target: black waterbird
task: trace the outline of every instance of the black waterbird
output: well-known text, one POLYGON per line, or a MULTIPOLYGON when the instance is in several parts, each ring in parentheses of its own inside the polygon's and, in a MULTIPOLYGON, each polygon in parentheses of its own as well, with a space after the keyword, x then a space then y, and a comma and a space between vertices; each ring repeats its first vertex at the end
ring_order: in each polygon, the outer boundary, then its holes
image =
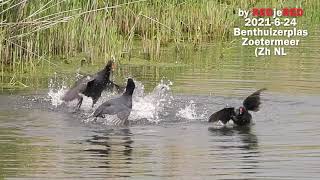
POLYGON ((101 96, 102 91, 106 89, 110 91, 115 87, 119 90, 120 88, 119 86, 113 83, 110 79, 110 74, 111 74, 114 63, 110 60, 105 67, 105 68, 93 75, 91 75, 85 76, 77 81, 72 88, 71 88, 66 92, 62 98, 62 100, 67 101, 65 102, 71 101, 78 98, 78 102, 77 107, 80 108, 82 104, 83 98, 81 94, 82 94, 88 97, 91 97, 93 101, 92 106, 93 107, 94 105, 98 100, 101 96))
POLYGON ((236 125, 240 126, 244 126, 250 124, 252 119, 252 115, 248 112, 250 111, 254 111, 255 112, 259 111, 259 105, 261 104, 260 100, 260 96, 261 92, 266 90, 266 87, 255 92, 246 98, 243 102, 243 106, 240 107, 236 109, 237 108, 231 107, 227 107, 221 110, 216 112, 209 117, 209 122, 215 122, 220 120, 223 124, 225 124, 230 120, 232 120, 236 125))
POLYGON ((134 91, 135 87, 135 83, 134 83, 133 79, 130 78, 127 80, 127 84, 125 92, 119 97, 114 99, 111 99, 105 102, 98 107, 93 114, 93 117, 103 117, 103 119, 105 115, 117 115, 117 116, 120 120, 121 124, 126 125, 128 125, 128 118, 131 112, 132 108, 132 95, 134 91))

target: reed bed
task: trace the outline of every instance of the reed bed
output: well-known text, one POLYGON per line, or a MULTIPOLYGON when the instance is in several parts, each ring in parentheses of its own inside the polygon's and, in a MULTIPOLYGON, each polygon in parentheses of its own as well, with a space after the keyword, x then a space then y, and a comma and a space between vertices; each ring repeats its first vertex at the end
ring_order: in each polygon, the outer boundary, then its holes
MULTIPOLYGON (((6 72, 12 72, 16 74, 35 73, 40 69, 44 70, 48 68, 54 69, 63 67, 56 65, 62 60, 66 63, 78 63, 82 60, 90 64, 99 64, 114 56, 118 59, 131 59, 134 48, 139 48, 138 52, 146 59, 150 61, 160 61, 162 49, 171 45, 179 52, 184 50, 186 44, 191 44, 196 50, 202 43, 228 41, 232 32, 232 26, 239 24, 239 19, 235 13, 238 8, 248 8, 256 6, 281 6, 290 5, 291 1, 261 0, 207 0, 138 0, 134 1, 122 0, 43 0, 39 1, 33 0, 5 0, 0 2, 0 35, 1 79, 3 80, 6 72), (82 56, 73 62, 69 62, 72 57, 82 56)), ((319 21, 319 0, 298 0, 293 3, 303 6, 309 19, 319 21)))

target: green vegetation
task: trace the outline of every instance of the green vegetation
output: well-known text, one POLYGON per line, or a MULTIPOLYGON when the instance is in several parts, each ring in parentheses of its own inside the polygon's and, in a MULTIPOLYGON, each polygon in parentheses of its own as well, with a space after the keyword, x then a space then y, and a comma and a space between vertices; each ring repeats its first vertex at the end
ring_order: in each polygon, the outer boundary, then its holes
POLYGON ((182 54, 191 50, 198 50, 201 45, 207 43, 217 43, 229 41, 233 26, 239 25, 240 21, 235 13, 238 8, 248 9, 252 7, 290 7, 302 6, 306 13, 305 20, 319 22, 320 15, 319 11, 320 5, 319 1, 315 0, 306 1, 302 0, 289 1, 263 0, 207 0, 139 0, 135 1, 121 0, 61 0, 25 1, 5 0, 0 2, 0 54, 1 82, 8 82, 8 86, 26 87, 28 85, 21 82, 21 77, 43 74, 48 74, 54 71, 62 72, 67 71, 69 66, 74 70, 83 62, 89 66, 100 65, 113 55, 121 63, 142 63, 148 61, 155 63, 160 63, 161 57, 169 49, 178 54, 182 54))

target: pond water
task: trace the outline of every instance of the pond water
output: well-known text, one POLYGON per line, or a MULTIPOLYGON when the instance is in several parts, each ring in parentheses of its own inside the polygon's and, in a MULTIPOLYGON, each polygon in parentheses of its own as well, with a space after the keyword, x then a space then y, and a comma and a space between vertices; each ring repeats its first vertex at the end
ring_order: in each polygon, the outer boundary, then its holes
MULTIPOLYGON (((53 77, 49 88, 29 92, 3 92, 0 96, 0 178, 15 179, 130 179, 268 179, 318 179, 320 175, 320 110, 320 61, 319 57, 320 44, 319 31, 315 31, 300 47, 288 49, 289 55, 284 57, 255 58, 252 49, 248 48, 222 46, 218 48, 208 45, 197 51, 184 56, 164 56, 172 66, 130 65, 121 65, 114 74, 124 82, 124 77, 130 75, 134 78, 137 84, 133 102, 133 110, 129 118, 131 125, 127 127, 116 127, 107 125, 104 121, 90 121, 87 117, 92 111, 89 99, 85 99, 84 106, 80 112, 74 112, 72 105, 62 105, 59 99, 64 91, 61 87, 61 79, 53 77), (254 122, 252 126, 245 128, 236 127, 231 124, 225 127, 218 127, 207 122, 208 117, 214 112, 228 105, 239 106, 247 95, 262 87, 269 88, 262 95, 262 106, 260 111, 253 114, 254 122)), ((105 93, 98 104, 116 95, 105 93)))

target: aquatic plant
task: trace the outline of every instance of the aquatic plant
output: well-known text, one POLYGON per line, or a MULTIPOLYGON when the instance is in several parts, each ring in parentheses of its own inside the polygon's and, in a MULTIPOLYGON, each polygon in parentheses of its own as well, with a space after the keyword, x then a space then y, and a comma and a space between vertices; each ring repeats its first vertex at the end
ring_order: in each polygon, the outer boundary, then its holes
MULTIPOLYGON (((292 5, 292 2, 287 1, 247 0, 242 1, 230 0, 211 0, 207 1, 199 0, 138 0, 134 1, 120 0, 103 1, 99 0, 52 0, 34 1, 18 0, 6 0, 0 2, 0 52, 1 80, 6 79, 6 72, 14 72, 18 77, 26 74, 37 74, 41 69, 47 72, 53 69, 63 71, 65 65, 71 64, 74 66, 84 62, 91 65, 100 64, 107 61, 110 56, 115 55, 117 59, 130 61, 133 56, 139 56, 150 61, 159 61, 163 49, 169 46, 174 47, 179 54, 185 52, 185 44, 190 44, 196 50, 205 42, 217 42, 229 40, 232 27, 240 23, 235 13, 238 8, 249 8, 255 6, 264 6, 273 5, 273 7, 279 6, 292 5)), ((300 1, 295 1, 295 5, 304 6, 309 19, 319 21, 319 14, 318 10, 320 6, 318 1, 300 1)))

